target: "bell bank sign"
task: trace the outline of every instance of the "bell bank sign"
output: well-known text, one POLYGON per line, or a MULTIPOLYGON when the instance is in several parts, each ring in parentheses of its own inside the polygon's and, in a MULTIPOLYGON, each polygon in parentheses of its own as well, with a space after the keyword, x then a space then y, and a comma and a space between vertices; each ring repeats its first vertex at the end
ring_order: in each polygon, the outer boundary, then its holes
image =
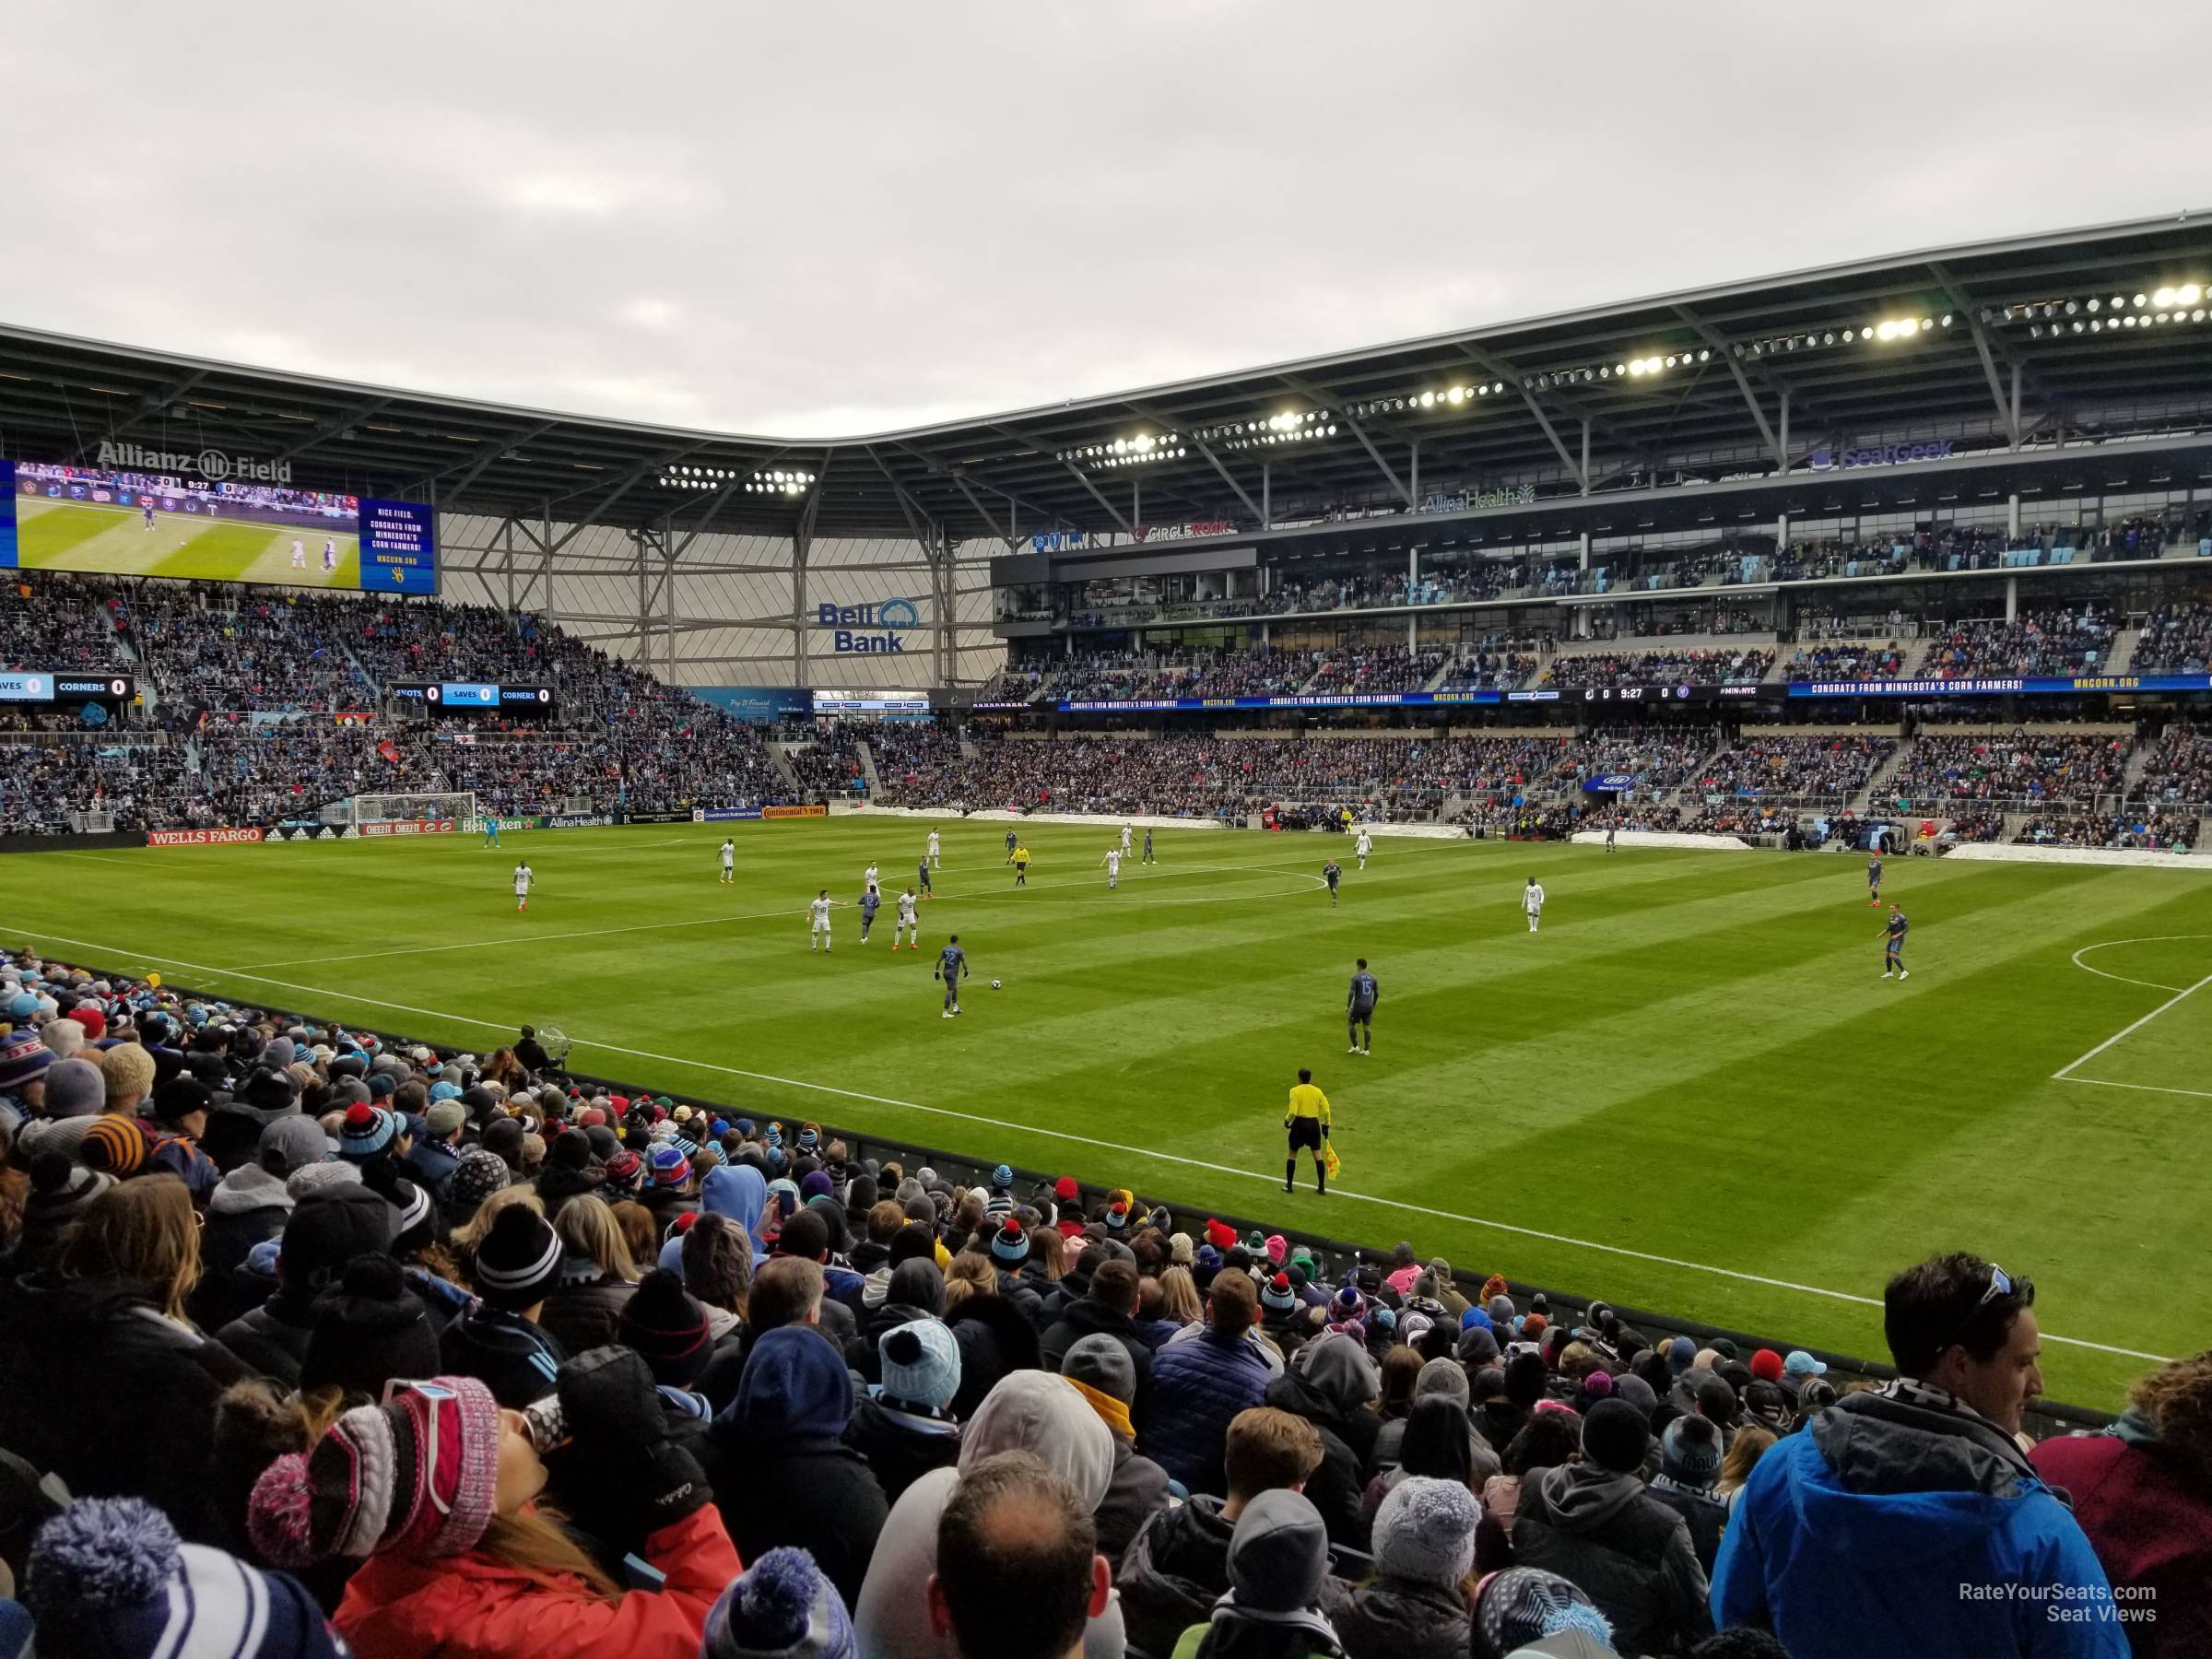
POLYGON ((911 600, 897 598, 866 605, 841 606, 827 603, 817 605, 817 628, 833 630, 832 650, 839 654, 902 654, 906 648, 903 631, 923 627, 917 606, 911 600))

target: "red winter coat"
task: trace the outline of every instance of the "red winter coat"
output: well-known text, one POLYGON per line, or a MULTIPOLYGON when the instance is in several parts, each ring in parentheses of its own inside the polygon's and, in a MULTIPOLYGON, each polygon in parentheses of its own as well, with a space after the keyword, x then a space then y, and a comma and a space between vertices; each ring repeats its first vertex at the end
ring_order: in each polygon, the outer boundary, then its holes
POLYGON ((360 1659, 418 1659, 431 1653, 455 1659, 695 1659, 707 1615, 720 1594, 743 1570, 717 1509, 710 1504, 647 1538, 642 1555, 668 1577, 660 1592, 630 1590, 613 1606, 573 1588, 554 1587, 477 1553, 430 1561, 374 1556, 349 1581, 333 1622, 360 1659))
POLYGON ((2135 1443, 2115 1435, 2051 1439, 2034 1447, 2030 1461, 2049 1483, 2065 1488, 2073 1499, 2076 1515, 2116 1592, 2140 1585, 2154 1594, 2149 1597, 2119 1603, 2131 1615, 2154 1615, 2124 1624, 2136 1659, 2212 1653, 2212 1476, 2156 1441, 2135 1443))

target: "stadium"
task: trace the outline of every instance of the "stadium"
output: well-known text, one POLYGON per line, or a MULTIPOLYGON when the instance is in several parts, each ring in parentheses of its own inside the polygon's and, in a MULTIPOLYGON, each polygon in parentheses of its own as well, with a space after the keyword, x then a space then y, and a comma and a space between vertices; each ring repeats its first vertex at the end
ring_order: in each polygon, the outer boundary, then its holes
MULTIPOLYGON (((1851 1385, 1900 1375, 1884 1284, 1911 1263, 1960 1250, 2033 1279, 2040 1379, 2000 1441, 2071 1447, 2204 1345, 2212 947, 2212 221, 2193 214, 1868 258, 1137 390, 829 441, 678 429, 483 403, 0 325, 0 850, 10 1278, 78 1259, 81 1210, 158 1172, 184 1175, 212 1261, 167 1312, 213 1342, 288 1305, 220 1195, 264 1169, 271 1121, 303 1115, 398 1215, 393 1250, 443 1334, 435 1358, 519 1411, 554 1385, 453 1357, 519 1251, 592 1264, 559 1219, 588 1195, 640 1218, 588 1318, 570 1288, 565 1359, 627 1333, 645 1254, 677 1269, 694 1313, 694 1215, 751 1227, 762 1265, 817 1253, 860 1382, 889 1384, 874 1346, 902 1230, 1029 1318, 953 1324, 970 1377, 1037 1369, 1039 1337, 1143 1330, 1149 1377, 1167 1375, 1178 1288, 1241 1277, 1279 1384, 1306 1347, 1347 1347, 1401 1418, 1443 1364, 1495 1478, 1521 1481, 1523 1544, 1468 1559, 1534 1570, 1535 1469, 1500 1457, 1532 1418, 1517 1376, 1591 1428, 1641 1403, 1653 1476, 1678 1417, 1783 1441, 1851 1385), (1309 1072, 1330 1135, 1283 1149, 1309 1072), (53 1079, 90 1072, 89 1111, 68 1116, 53 1079)), ((304 1571, 220 1479, 204 1492, 69 1444, 19 1401, 131 1364, 34 1300, 15 1303, 0 1446, 31 1475, 151 1500, 186 1539, 304 1571)), ((1333 1418, 1322 1443, 1358 1468, 1333 1571, 1391 1582, 1365 1483, 1395 1476, 1333 1418)), ((1132 1431, 1178 1503, 1225 1477, 1154 1397, 1132 1431)), ((851 1514, 729 1529, 739 1554, 805 1543, 828 1578, 851 1514)), ((890 1641, 865 1552, 836 1590, 877 1652, 890 1641)), ((298 1320, 241 1366, 297 1389, 311 1317, 298 1320)), ((1146 1583, 1113 1551, 1132 1653, 1154 1653, 1146 1583)), ((731 1406, 640 1339, 664 1393, 731 1406)), ((1990 1266, 1946 1349, 2015 1279, 1990 1266)), ((179 1463, 238 1456, 195 1428, 179 1463)))

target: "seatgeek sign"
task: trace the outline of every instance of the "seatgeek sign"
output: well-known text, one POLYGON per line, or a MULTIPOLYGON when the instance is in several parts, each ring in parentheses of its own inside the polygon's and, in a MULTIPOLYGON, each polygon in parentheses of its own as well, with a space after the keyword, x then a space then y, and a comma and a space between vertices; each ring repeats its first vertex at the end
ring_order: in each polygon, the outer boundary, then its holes
POLYGON ((818 605, 816 627, 832 631, 832 651, 839 654, 901 654, 907 650, 904 630, 918 629, 922 625, 918 608, 910 599, 895 598, 871 604, 844 606, 827 603, 818 605))
POLYGON ((1838 449, 1824 447, 1814 450, 1809 459, 1810 470, 1819 471, 1901 465, 1950 458, 1957 449, 1953 440, 1940 440, 1932 441, 1838 449))

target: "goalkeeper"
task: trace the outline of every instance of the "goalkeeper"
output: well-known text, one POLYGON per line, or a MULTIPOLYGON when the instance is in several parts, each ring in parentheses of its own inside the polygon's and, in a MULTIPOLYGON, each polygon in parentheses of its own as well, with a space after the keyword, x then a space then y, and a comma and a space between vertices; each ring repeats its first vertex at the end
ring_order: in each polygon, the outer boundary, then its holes
POLYGON ((1300 1068, 1297 1084, 1290 1089, 1285 1122, 1288 1138, 1284 1191, 1293 1192, 1298 1156, 1301 1148, 1311 1149, 1314 1158, 1317 1194, 1325 1194, 1326 1169, 1324 1147, 1330 1136, 1332 1117, 1330 1102, 1324 1093, 1312 1084, 1311 1070, 1300 1068))

